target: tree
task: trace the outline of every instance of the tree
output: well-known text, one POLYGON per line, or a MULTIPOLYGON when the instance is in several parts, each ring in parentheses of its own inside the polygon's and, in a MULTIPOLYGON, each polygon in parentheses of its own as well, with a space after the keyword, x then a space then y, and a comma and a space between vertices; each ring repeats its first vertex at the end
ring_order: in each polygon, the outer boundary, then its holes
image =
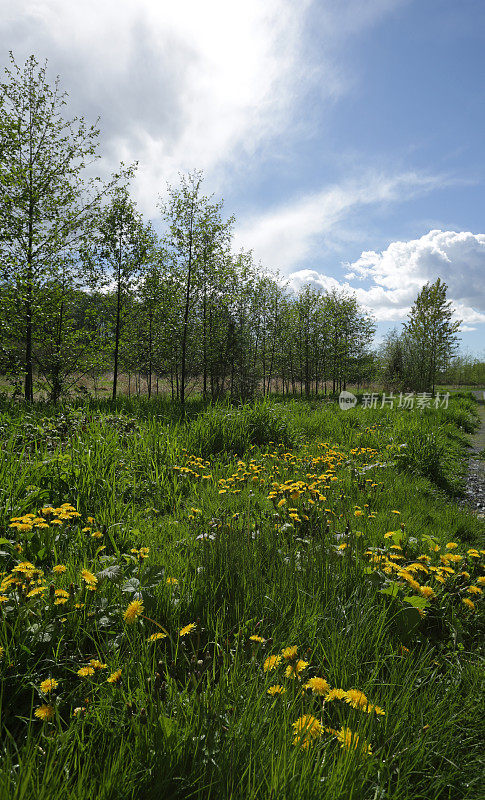
POLYGON ((194 171, 182 176, 179 188, 170 187, 168 200, 159 204, 163 217, 169 228, 166 240, 167 251, 172 262, 174 281, 180 291, 180 320, 176 337, 180 343, 180 362, 177 366, 176 377, 179 388, 178 396, 183 407, 185 401, 187 382, 190 372, 194 375, 206 374, 203 364, 207 364, 207 319, 208 287, 214 283, 217 252, 223 249, 229 238, 232 218, 224 222, 221 218, 222 201, 214 204, 210 202, 211 198, 201 195, 202 171, 194 171), (195 335, 196 331, 200 332, 200 318, 202 317, 202 337, 195 335))
POLYGON ((116 399, 119 361, 120 341, 125 320, 128 299, 154 247, 154 235, 149 225, 145 226, 133 203, 129 198, 127 187, 116 187, 110 204, 103 210, 97 231, 93 233, 92 240, 85 243, 83 250, 83 258, 89 266, 93 284, 102 280, 107 285, 114 285, 114 359, 112 397, 116 399))
POLYGON ((407 344, 409 367, 410 387, 419 391, 430 390, 434 395, 437 370, 445 370, 456 348, 458 340, 457 334, 461 321, 452 321, 454 312, 450 301, 446 301, 447 285, 439 278, 432 284, 426 283, 416 299, 404 327, 404 337, 407 344))
POLYGON ((5 68, 7 80, 0 85, 0 254, 3 273, 0 280, 17 296, 17 319, 22 331, 23 367, 25 376, 24 395, 27 402, 33 401, 34 334, 39 315, 48 313, 39 303, 40 290, 45 283, 57 279, 59 262, 66 263, 63 257, 75 248, 81 235, 86 235, 93 226, 103 197, 123 177, 128 177, 133 170, 122 167, 107 185, 94 178, 84 182, 83 171, 98 158, 97 153, 99 131, 95 125, 87 126, 83 117, 66 121, 61 114, 68 95, 59 91, 59 76, 52 88, 46 79, 47 61, 40 67, 33 54, 28 58, 23 68, 19 67, 10 52, 11 69, 5 68))

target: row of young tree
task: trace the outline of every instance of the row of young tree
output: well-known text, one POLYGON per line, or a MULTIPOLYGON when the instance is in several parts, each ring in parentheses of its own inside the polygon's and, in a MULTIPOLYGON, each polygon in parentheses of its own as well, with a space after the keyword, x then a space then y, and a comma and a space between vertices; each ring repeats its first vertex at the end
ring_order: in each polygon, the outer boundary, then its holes
POLYGON ((201 172, 181 176, 180 185, 170 188, 159 208, 166 233, 158 237, 150 223, 145 222, 130 198, 129 185, 137 166, 124 166, 107 182, 83 177, 97 156, 99 130, 80 119, 66 121, 61 114, 67 98, 47 82, 46 69, 32 55, 21 69, 11 55, 12 66, 0 88, 0 248, 2 267, 0 290, 1 372, 23 382, 25 400, 34 400, 34 376, 42 378, 55 401, 85 374, 94 377, 108 370, 113 374, 112 394, 116 396, 120 372, 145 376, 149 395, 161 377, 169 382, 174 395, 184 404, 188 392, 196 385, 206 397, 250 397, 257 390, 267 394, 277 384, 282 391, 325 392, 365 379, 374 325, 352 296, 335 292, 324 295, 308 287, 296 296, 288 292, 278 277, 255 265, 250 252, 231 252, 233 218, 223 219, 222 204, 203 194, 201 172))
POLYGON ((34 399, 34 379, 41 380, 54 402, 88 376, 95 387, 100 375, 112 373, 112 397, 117 395, 120 373, 132 377, 139 392, 142 375, 149 396, 163 384, 183 405, 189 392, 196 390, 214 401, 226 396, 243 399, 275 390, 285 393, 324 394, 371 381, 381 369, 390 383, 420 389, 434 388, 435 374, 446 366, 455 347, 458 324, 453 322, 444 284, 427 285, 419 295, 403 334, 389 339, 380 358, 370 350, 376 325, 351 294, 335 291, 324 293, 307 285, 297 294, 291 293, 280 277, 255 264, 250 252, 234 253, 231 246, 234 218, 224 219, 222 202, 202 194, 203 174, 197 171, 181 176, 179 185, 170 188, 158 205, 164 233, 160 237, 137 210, 128 190, 137 165, 121 166, 108 182, 86 177, 97 157, 99 129, 87 126, 83 118, 66 121, 62 113, 67 97, 47 81, 45 68, 32 55, 21 69, 12 56, 0 94, 0 372, 15 381, 28 403, 34 399))

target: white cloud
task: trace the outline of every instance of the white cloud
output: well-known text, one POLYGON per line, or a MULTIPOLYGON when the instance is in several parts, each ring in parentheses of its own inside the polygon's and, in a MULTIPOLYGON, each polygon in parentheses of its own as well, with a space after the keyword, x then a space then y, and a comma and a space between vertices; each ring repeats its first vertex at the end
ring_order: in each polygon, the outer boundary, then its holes
POLYGON ((256 260, 261 260, 266 267, 287 271, 319 251, 338 234, 339 225, 351 214, 365 207, 405 200, 443 185, 444 179, 411 172, 393 176, 369 172, 359 179, 332 186, 241 222, 236 228, 235 243, 238 248, 252 249, 256 260))
POLYGON ((302 124, 297 112, 309 88, 318 89, 321 100, 346 90, 349 82, 342 64, 343 42, 402 4, 402 0, 367 0, 364 13, 358 0, 349 0, 344 14, 337 0, 230 0, 85 0, 77 3, 66 0, 3 0, 0 24, 0 53, 12 49, 19 64, 33 51, 41 63, 48 56, 50 76, 60 73, 62 87, 69 90, 69 110, 92 120, 101 115, 105 172, 116 168, 120 160, 141 162, 133 193, 144 213, 154 214, 158 193, 182 171, 196 167, 206 170, 219 185, 261 148, 278 136, 302 124), (309 19, 318 33, 318 47, 306 48, 309 19))
POLYGON ((405 319, 418 293, 426 282, 434 282, 439 276, 448 286, 447 297, 451 300, 455 309, 455 318, 464 321, 463 331, 475 329, 471 326, 485 322, 485 234, 434 230, 418 239, 392 242, 384 252, 366 251, 355 262, 345 265, 349 271, 342 282, 312 270, 299 270, 290 275, 291 285, 296 288, 306 282, 310 282, 325 289, 333 287, 355 292, 360 303, 373 312, 379 321, 397 321, 405 319), (371 281, 370 288, 357 287, 350 282, 356 279, 371 281))

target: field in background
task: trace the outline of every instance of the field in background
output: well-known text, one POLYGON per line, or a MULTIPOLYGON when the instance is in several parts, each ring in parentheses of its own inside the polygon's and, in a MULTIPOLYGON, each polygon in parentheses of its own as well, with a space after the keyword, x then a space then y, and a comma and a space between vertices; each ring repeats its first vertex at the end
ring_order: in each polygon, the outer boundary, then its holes
POLYGON ((189 400, 186 410, 161 397, 79 402, 55 408, 42 403, 29 411, 21 404, 0 405, 1 462, 0 469, 0 571, 1 735, 0 796, 21 800, 137 798, 350 798, 376 800, 477 800, 482 772, 484 524, 453 501, 463 492, 468 436, 477 426, 476 405, 470 397, 451 397, 448 409, 401 410, 357 408, 343 412, 332 402, 275 399, 239 407, 207 407, 198 399, 189 400))

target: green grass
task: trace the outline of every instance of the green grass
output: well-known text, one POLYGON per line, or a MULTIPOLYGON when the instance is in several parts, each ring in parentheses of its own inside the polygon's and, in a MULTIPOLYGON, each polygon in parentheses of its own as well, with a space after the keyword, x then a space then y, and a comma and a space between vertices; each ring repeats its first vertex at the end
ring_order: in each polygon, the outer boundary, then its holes
POLYGON ((483 599, 467 591, 483 573, 474 547, 483 548, 483 523, 455 503, 463 487, 468 435, 477 425, 475 403, 467 397, 452 398, 448 409, 405 411, 356 408, 343 413, 330 402, 276 399, 242 407, 206 407, 196 398, 184 410, 162 398, 93 401, 55 408, 41 403, 32 410, 4 404, 0 409, 3 460, 0 465, 0 568, 7 576, 26 559, 43 572, 22 578, 25 588, 7 588, 0 612, 1 728, 0 796, 17 800, 160 798, 352 798, 356 800, 474 800, 480 795, 483 706, 483 599), (357 749, 345 749, 331 732, 323 732, 308 749, 293 745, 293 723, 306 713, 334 731, 347 726, 360 737, 357 749), (455 573, 412 573, 436 595, 426 599, 407 579, 384 567, 393 552, 410 566, 423 554, 440 571, 447 553, 463 559, 452 563, 455 573), (324 677, 332 688, 359 689, 386 714, 365 713, 340 700, 326 701, 301 687, 312 676, 324 677), (82 514, 55 525, 45 511, 48 527, 17 530, 9 526, 11 518, 70 502, 82 514), (299 678, 285 677, 285 662, 265 672, 264 660, 293 644, 306 665, 299 678), (136 599, 143 601, 144 613, 131 624, 123 622, 123 611, 136 599), (82 679, 76 672, 92 658, 107 666, 82 679), (48 677, 59 681, 52 704, 39 685, 48 677), (54 707, 53 720, 42 722, 33 713, 44 702, 54 707), (94 592, 80 575, 83 567, 98 577, 94 592), (285 687, 283 696, 267 695, 272 683, 285 687), (66 603, 55 605, 56 588, 67 592, 66 603), (39 578, 44 594, 26 596, 39 578), (107 683, 107 676, 121 668, 121 682, 107 683), (169 635, 151 643, 147 637, 163 630, 169 635), (196 627, 182 638, 178 632, 191 622, 196 627), (52 573, 54 564, 65 564, 65 573, 52 573), (364 742, 372 748, 371 756, 360 752, 364 742), (472 597, 474 611, 462 602, 472 597))

